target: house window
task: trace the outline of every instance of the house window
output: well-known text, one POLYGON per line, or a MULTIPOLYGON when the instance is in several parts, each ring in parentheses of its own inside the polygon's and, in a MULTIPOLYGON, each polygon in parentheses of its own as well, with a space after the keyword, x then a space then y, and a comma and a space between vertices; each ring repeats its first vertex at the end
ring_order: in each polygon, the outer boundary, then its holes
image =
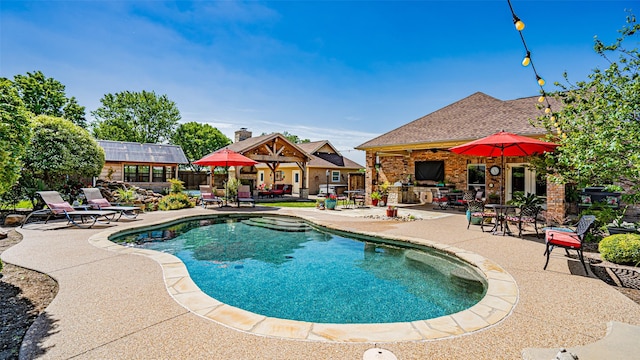
POLYGON ((485 190, 486 182, 486 168, 485 164, 470 164, 467 171, 468 177, 467 181, 469 190, 485 190))
POLYGON ((275 181, 283 181, 285 177, 284 172, 285 171, 276 171, 275 174, 275 181))
POLYGON ((340 171, 332 171, 331 176, 331 181, 334 182, 340 182, 340 171))
POLYGON ((146 165, 124 165, 124 181, 129 182, 149 182, 150 172, 150 166, 146 165))
POLYGON ((166 182, 167 180, 168 175, 169 175, 169 177, 172 172, 172 167, 168 166, 167 167, 161 166, 154 166, 153 169, 153 174, 152 181, 155 182, 166 182))

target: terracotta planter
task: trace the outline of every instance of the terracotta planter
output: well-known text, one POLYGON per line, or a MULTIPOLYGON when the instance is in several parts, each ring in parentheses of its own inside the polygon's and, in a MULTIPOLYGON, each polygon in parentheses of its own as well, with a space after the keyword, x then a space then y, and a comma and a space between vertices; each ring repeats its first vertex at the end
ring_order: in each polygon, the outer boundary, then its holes
POLYGON ((387 209, 386 212, 386 216, 389 217, 397 217, 397 209, 387 209))
POLYGON ((371 200, 372 202, 372 206, 378 206, 379 199, 373 199, 371 200))

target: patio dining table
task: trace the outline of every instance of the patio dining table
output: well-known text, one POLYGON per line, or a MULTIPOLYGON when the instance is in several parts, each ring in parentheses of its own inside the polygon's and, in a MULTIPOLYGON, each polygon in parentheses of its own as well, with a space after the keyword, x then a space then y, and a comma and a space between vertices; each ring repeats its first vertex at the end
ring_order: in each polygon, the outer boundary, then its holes
POLYGON ((508 226, 508 222, 506 222, 506 216, 510 211, 514 211, 518 207, 514 205, 491 204, 487 204, 483 207, 495 210, 496 218, 494 227, 490 230, 493 235, 498 235, 502 232, 502 235, 512 235, 512 233, 508 226))
POLYGON ((362 190, 347 190, 343 192, 346 193, 348 197, 347 200, 346 207, 351 208, 351 204, 353 204, 353 207, 356 207, 356 203, 357 195, 360 194, 364 195, 364 191, 362 190))

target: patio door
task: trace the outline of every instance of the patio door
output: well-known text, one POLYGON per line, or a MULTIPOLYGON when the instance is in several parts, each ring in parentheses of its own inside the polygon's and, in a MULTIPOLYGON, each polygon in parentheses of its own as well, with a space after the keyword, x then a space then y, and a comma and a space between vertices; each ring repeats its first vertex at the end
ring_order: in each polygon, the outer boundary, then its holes
POLYGON ((293 170, 292 173, 293 184, 292 185, 292 193, 297 194, 299 194, 300 190, 301 177, 301 173, 300 170, 293 170))
POLYGON ((528 164, 524 163, 512 163, 507 165, 507 173, 505 174, 506 188, 506 199, 507 201, 512 199, 513 193, 520 192, 535 194, 538 196, 546 196, 546 179, 541 177, 537 176, 536 172, 528 168, 528 164))

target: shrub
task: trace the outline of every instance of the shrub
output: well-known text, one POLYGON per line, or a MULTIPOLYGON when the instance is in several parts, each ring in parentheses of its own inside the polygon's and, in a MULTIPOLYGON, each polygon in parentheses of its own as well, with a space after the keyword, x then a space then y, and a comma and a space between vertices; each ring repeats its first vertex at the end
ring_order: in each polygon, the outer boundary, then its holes
POLYGON ((178 179, 173 178, 168 180, 170 182, 170 186, 169 193, 171 194, 180 193, 185 190, 184 183, 184 182, 178 179))
POLYGON ((599 244, 599 250, 603 258, 608 261, 618 264, 632 264, 634 265, 640 263, 640 234, 630 234, 618 234, 605 237, 599 244))
POLYGON ((164 210, 162 211, 170 210, 174 210, 186 208, 193 208, 195 205, 195 201, 192 201, 187 194, 181 193, 174 193, 165 196, 159 201, 158 206, 159 210, 164 210))
POLYGON ((130 204, 132 204, 136 199, 137 198, 136 193, 134 189, 118 188, 115 190, 116 196, 116 197, 119 203, 130 204))

